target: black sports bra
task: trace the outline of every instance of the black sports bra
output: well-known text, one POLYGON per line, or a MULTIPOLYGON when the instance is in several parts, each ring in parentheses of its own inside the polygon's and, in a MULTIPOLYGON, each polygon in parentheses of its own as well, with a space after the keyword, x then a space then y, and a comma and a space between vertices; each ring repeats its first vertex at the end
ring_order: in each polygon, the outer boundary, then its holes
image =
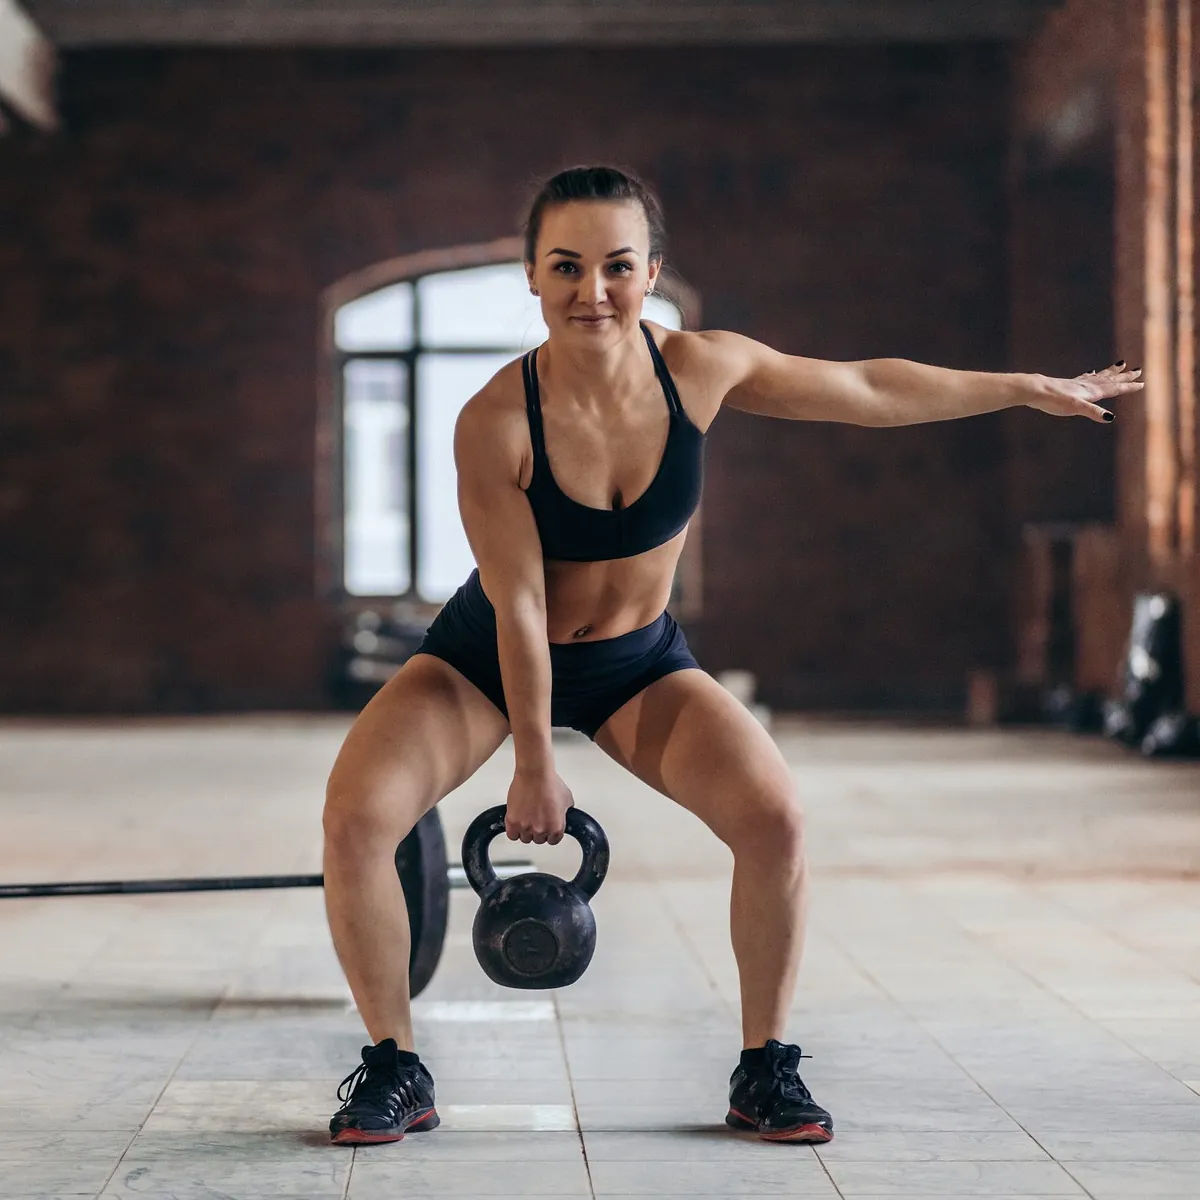
POLYGON ((635 556, 669 541, 687 525, 699 502, 702 487, 704 434, 693 424, 682 407, 673 379, 648 328, 641 324, 669 409, 669 430, 663 455, 657 472, 647 489, 630 505, 619 509, 601 509, 580 503, 563 493, 554 479, 546 453, 537 373, 536 348, 523 358, 524 385, 534 460, 532 477, 526 492, 531 504, 546 559, 569 561, 600 561, 635 556))

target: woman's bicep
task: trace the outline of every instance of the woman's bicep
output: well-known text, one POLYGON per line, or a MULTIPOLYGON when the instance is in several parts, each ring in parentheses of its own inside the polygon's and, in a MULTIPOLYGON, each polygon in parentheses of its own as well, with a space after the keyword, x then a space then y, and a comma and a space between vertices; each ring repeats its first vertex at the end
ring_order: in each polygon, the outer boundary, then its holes
POLYGON ((710 341, 709 352, 715 361, 719 361, 724 391, 722 406, 761 415, 790 419, 859 422, 871 405, 871 392, 860 363, 832 361, 789 355, 741 335, 721 331, 706 336, 710 341))

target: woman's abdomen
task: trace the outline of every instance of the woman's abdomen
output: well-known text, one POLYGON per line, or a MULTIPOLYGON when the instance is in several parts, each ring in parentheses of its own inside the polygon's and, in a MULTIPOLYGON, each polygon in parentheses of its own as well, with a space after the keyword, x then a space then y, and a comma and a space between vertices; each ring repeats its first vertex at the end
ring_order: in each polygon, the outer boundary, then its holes
POLYGON ((669 599, 674 572, 686 535, 686 530, 663 545, 631 558, 591 562, 547 561, 545 565, 548 639, 554 644, 615 637, 646 626, 662 613, 669 599))

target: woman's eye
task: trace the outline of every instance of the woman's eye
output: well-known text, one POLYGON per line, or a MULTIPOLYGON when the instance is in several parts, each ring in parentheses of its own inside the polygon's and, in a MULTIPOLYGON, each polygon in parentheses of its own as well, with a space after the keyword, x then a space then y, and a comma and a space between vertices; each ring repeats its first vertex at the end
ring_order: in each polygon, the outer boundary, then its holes
MULTIPOLYGON (((578 268, 574 262, 563 260, 554 265, 553 269, 556 273, 565 274, 577 273, 578 268)), ((612 273, 621 274, 629 274, 633 269, 632 264, 624 261, 609 263, 609 269, 612 273)))

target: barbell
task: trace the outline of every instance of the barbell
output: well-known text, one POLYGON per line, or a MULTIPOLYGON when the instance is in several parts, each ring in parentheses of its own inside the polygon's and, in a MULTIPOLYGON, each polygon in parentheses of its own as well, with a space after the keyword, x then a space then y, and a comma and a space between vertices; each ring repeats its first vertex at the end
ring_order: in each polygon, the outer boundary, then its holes
MULTIPOLYGON (((429 983, 440 960, 446 936, 450 889, 468 886, 461 865, 448 863, 443 828, 437 809, 429 810, 396 849, 395 863, 409 913, 411 940, 409 971, 410 995, 417 996, 429 983)), ((103 895, 134 895, 320 887, 325 883, 322 874, 271 875, 88 881, 66 881, 0 885, 0 900, 103 895)), ((493 864, 499 875, 506 878, 531 868, 529 861, 507 861, 493 864)))

